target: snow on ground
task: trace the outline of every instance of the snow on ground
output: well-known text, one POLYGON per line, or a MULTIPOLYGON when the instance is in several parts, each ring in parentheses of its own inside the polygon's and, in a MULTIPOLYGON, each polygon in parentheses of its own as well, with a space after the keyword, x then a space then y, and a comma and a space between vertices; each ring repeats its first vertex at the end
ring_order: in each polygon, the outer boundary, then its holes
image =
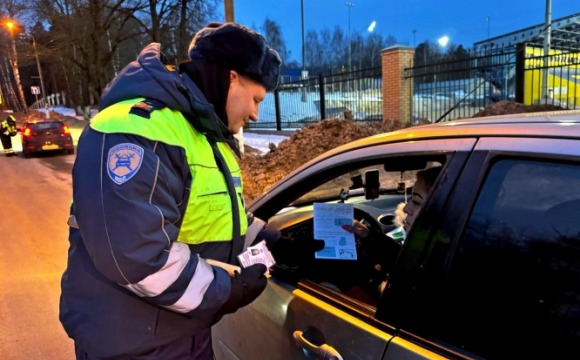
MULTIPOLYGON (((60 114, 64 116, 77 117, 77 116, 74 109, 70 108, 62 107, 53 107, 49 109, 51 111, 60 114)), ((80 117, 81 119, 83 118, 81 117, 80 117)))
POLYGON ((277 146, 280 142, 288 138, 288 136, 273 135, 265 134, 260 134, 249 132, 244 131, 243 136, 243 144, 250 146, 258 150, 262 153, 266 153, 270 151, 269 144, 273 143, 277 146))
MULTIPOLYGON (((362 118, 369 115, 378 115, 382 114, 382 97, 379 90, 365 90, 367 91, 349 92, 326 92, 325 97, 326 116, 342 116, 342 110, 346 108, 350 109, 355 117, 362 118)), ((298 90, 293 92, 287 91, 280 91, 279 96, 280 114, 282 122, 294 122, 320 118, 320 94, 317 92, 308 92, 304 93, 298 90)), ((260 121, 271 123, 276 121, 276 113, 274 93, 268 92, 264 100, 260 105, 259 113, 258 117, 260 121)))

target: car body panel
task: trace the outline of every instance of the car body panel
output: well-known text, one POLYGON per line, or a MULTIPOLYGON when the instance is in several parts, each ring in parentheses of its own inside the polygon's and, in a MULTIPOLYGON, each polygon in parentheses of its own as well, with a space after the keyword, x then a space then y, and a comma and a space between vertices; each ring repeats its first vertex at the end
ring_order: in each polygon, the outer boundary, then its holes
POLYGON ((239 310, 235 315, 236 319, 233 323, 228 321, 221 321, 212 328, 217 359, 253 359, 266 358, 270 360, 283 359, 294 359, 304 357, 303 349, 295 344, 293 337, 295 331, 305 331, 309 328, 315 328, 325 337, 325 344, 335 349, 344 359, 354 358, 382 359, 387 343, 392 339, 392 335, 373 327, 353 316, 312 296, 306 292, 298 289, 291 290, 275 279, 270 279, 267 289, 252 305, 239 310), (232 331, 231 326, 243 327, 246 324, 253 324, 251 329, 242 332, 232 331), (268 339, 263 338, 263 334, 268 334, 268 339), (353 332, 357 334, 356 338, 352 336, 353 332), (236 358, 230 355, 236 353, 236 358))

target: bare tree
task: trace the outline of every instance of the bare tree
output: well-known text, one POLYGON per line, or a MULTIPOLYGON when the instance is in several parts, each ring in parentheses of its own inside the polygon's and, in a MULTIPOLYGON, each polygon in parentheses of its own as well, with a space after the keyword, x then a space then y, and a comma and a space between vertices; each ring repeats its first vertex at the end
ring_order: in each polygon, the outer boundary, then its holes
POLYGON ((106 85, 126 63, 133 60, 142 48, 152 41, 161 42, 164 51, 171 61, 179 62, 187 57, 187 50, 193 33, 206 25, 209 19, 215 19, 218 0, 31 0, 30 3, 36 19, 45 25, 44 29, 33 29, 29 24, 27 27, 37 40, 44 37, 42 41, 36 41, 41 62, 46 65, 46 72, 50 74, 53 84, 59 82, 58 86, 73 92, 66 98, 75 105, 93 105, 98 102, 102 91, 106 85))
POLYGON ((27 8, 23 0, 0 0, 0 13, 5 14, 2 26, 8 31, 9 35, 6 39, 9 45, 4 48, 8 50, 3 53, 8 55, 7 56, 10 63, 15 86, 19 101, 17 103, 18 108, 27 112, 28 108, 25 97, 21 80, 18 58, 19 59, 16 45, 22 29, 20 22, 21 22, 21 18, 25 19, 27 8))
POLYGON ((334 55, 334 60, 332 64, 334 69, 341 69, 343 68, 348 69, 348 39, 345 35, 342 29, 338 26, 336 26, 332 34, 332 39, 330 43, 330 47, 334 55))
POLYGON ((314 67, 318 67, 320 64, 320 60, 322 57, 322 46, 320 41, 318 32, 313 30, 309 30, 306 34, 305 43, 305 66, 310 70, 314 70, 314 67))
POLYGON ((267 17, 264 21, 262 28, 262 32, 264 36, 267 43, 274 49, 278 52, 283 62, 288 60, 291 55, 289 49, 288 51, 285 42, 283 38, 282 31, 280 25, 276 22, 268 18, 267 17))
POLYGON ((177 63, 186 59, 188 47, 194 33, 206 24, 209 20, 215 17, 218 0, 148 0, 148 4, 135 14, 136 20, 144 31, 149 36, 151 40, 162 44, 165 52, 170 61, 177 63))
POLYGON ((76 102, 92 105, 97 103, 104 88, 113 76, 116 68, 113 64, 114 55, 123 43, 140 35, 138 28, 134 22, 134 14, 143 8, 141 1, 121 0, 91 0, 87 1, 47 0, 37 0, 35 8, 51 25, 51 35, 61 41, 59 57, 71 64, 71 78, 77 82, 79 90, 77 94, 71 94, 76 102))

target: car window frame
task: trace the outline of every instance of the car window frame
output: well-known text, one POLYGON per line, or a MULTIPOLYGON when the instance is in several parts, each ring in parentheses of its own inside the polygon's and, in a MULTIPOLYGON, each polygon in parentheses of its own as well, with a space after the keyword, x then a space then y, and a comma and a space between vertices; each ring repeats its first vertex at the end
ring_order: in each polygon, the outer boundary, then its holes
POLYGON ((460 152, 471 151, 475 145, 476 140, 473 136, 461 138, 445 138, 402 141, 368 145, 353 149, 349 151, 344 150, 331 156, 322 156, 312 160, 293 171, 285 178, 270 188, 265 194, 249 204, 248 210, 256 216, 262 219, 268 219, 282 209, 285 205, 278 204, 289 204, 294 201, 302 194, 323 183, 313 184, 309 183, 306 187, 299 185, 303 180, 327 168, 337 170, 336 174, 340 172, 339 166, 355 163, 363 167, 358 159, 363 158, 368 159, 369 163, 375 162, 389 154, 408 155, 418 155, 428 152, 455 151, 460 152), (286 189, 283 185, 289 185, 286 189))

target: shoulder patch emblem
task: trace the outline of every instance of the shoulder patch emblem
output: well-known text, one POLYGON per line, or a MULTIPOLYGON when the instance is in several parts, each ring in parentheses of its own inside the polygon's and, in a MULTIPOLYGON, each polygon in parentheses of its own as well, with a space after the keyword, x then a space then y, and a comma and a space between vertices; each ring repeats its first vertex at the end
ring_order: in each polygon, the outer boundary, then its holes
POLYGON ((107 162, 108 174, 112 181, 120 185, 128 181, 137 173, 141 166, 144 152, 143 148, 137 145, 129 143, 121 143, 109 149, 107 162))

